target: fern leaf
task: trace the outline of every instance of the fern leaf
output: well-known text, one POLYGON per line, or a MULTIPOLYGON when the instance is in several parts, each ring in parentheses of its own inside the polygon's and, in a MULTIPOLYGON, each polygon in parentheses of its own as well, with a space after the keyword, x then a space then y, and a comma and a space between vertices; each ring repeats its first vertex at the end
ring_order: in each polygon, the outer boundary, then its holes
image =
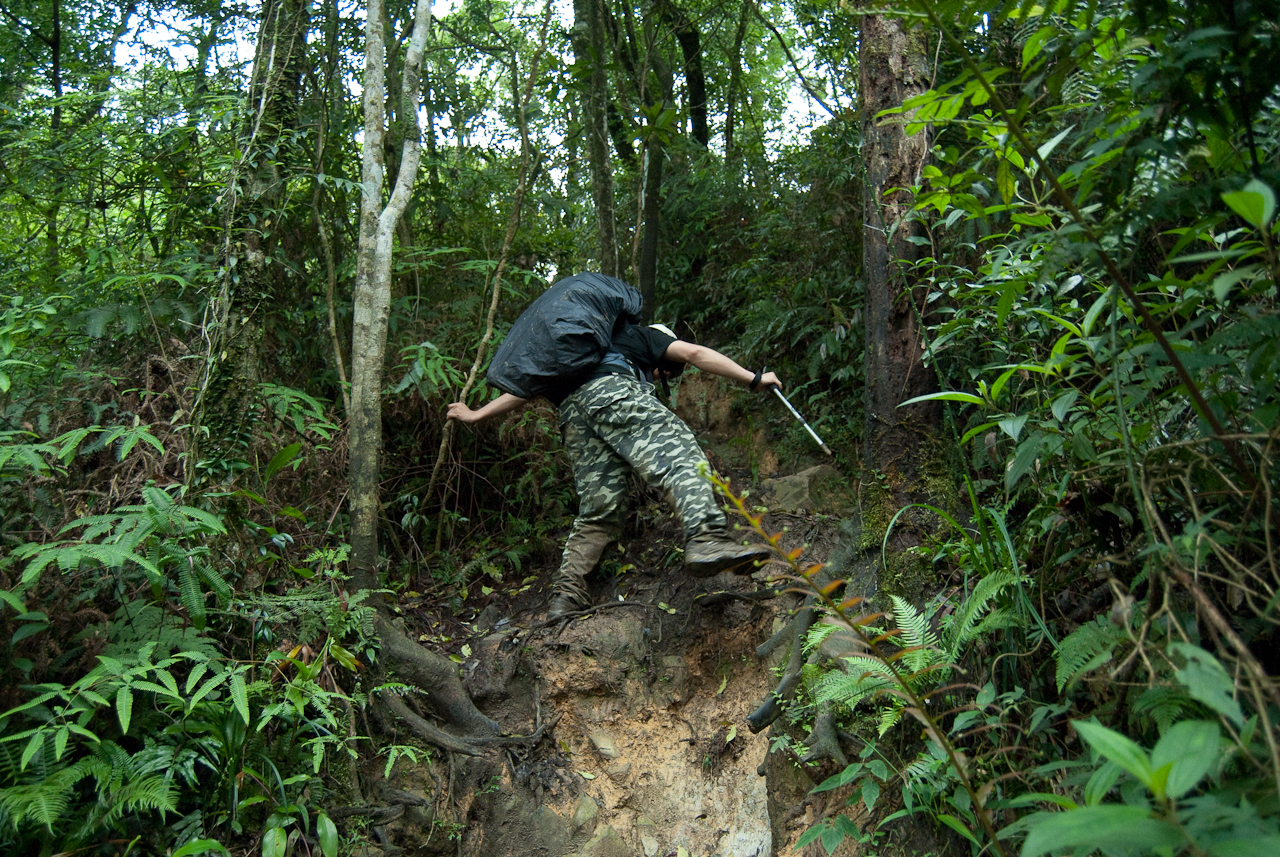
POLYGON ((902 706, 895 705, 884 709, 881 713, 878 729, 879 736, 882 737, 900 720, 903 710, 902 706))
POLYGON ((860 700, 891 686, 894 682, 892 671, 878 659, 863 655, 851 655, 841 659, 845 671, 829 671, 813 687, 813 697, 819 701, 833 701, 853 706, 860 700))
POLYGON ((0 807, 9 818, 12 824, 20 829, 24 821, 31 819, 42 824, 52 833, 54 823, 65 816, 67 809, 67 795, 70 789, 56 790, 47 787, 46 782, 35 785, 14 787, 0 791, 0 807))
POLYGON ((74 429, 52 440, 52 444, 60 444, 57 454, 64 464, 69 462, 74 455, 85 438, 92 432, 97 430, 97 426, 74 429))
POLYGON ((1019 617, 1007 608, 1000 607, 994 609, 984 617, 974 628, 970 639, 977 639, 994 631, 1020 627, 1022 623, 1019 617))
POLYGON ((1059 693, 1080 673, 1098 666, 1110 659, 1111 653, 1124 637, 1124 632, 1113 624, 1104 615, 1096 617, 1092 622, 1080 626, 1063 640, 1055 656, 1057 685, 1059 693))
POLYGON ((200 527, 189 528, 189 531, 193 530, 216 534, 226 534, 225 526, 219 518, 208 512, 191 506, 182 506, 179 510, 190 519, 198 523, 200 527))
POLYGON ((190 562, 182 564, 179 568, 179 589, 183 603, 186 608, 194 626, 199 630, 203 630, 206 623, 206 610, 202 590, 198 584, 190 562))
POLYGON ((54 823, 64 819, 67 811, 68 797, 74 787, 86 774, 76 766, 55 771, 37 782, 0 790, 0 811, 9 816, 10 821, 19 828, 24 820, 30 819, 44 825, 52 833, 54 823))
POLYGON ((918 612, 910 602, 898 596, 890 596, 894 606, 894 618, 897 625, 902 631, 902 638, 908 646, 937 649, 938 645, 937 637, 929 627, 928 614, 918 612))
POLYGON ((173 768, 178 749, 175 745, 157 744, 148 738, 145 748, 128 758, 128 766, 131 777, 138 778, 157 773, 166 774, 173 768))
POLYGON ((1161 735, 1167 732, 1182 712, 1194 706, 1192 699, 1178 689, 1157 686, 1149 689, 1143 693, 1132 709, 1131 720, 1136 725, 1144 715, 1154 720, 1161 735))
POLYGON ((810 628, 806 636, 803 649, 807 652, 811 652, 820 647, 825 640, 833 633, 837 630, 837 626, 826 622, 815 622, 810 628))
POLYGON ((231 696, 236 709, 240 714, 246 725, 250 724, 251 720, 246 687, 243 675, 239 670, 231 675, 229 684, 231 696))
POLYGON ((119 796, 126 807, 131 811, 176 811, 177 792, 174 783, 163 775, 152 775, 130 783, 122 789, 119 796))
POLYGON ((1009 571, 1001 570, 990 574, 980 580, 970 595, 966 598, 949 624, 949 641, 948 650, 956 658, 966 644, 979 636, 977 629, 980 618, 992 601, 1013 585, 1016 579, 1015 575, 1009 571))
POLYGON ((189 696, 198 683, 208 671, 209 667, 207 663, 197 663, 188 674, 184 687, 184 693, 189 696))
POLYGON ((196 563, 196 570, 199 575, 209 586, 217 596, 220 603, 231 600, 232 595, 232 589, 223 576, 215 568, 203 563, 196 563))

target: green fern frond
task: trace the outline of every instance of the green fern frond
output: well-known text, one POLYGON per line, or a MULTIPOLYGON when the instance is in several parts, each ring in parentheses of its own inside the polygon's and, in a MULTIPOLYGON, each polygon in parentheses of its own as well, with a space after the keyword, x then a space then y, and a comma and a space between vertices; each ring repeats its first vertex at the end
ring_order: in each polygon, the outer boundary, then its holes
POLYGON ((106 637, 110 641, 104 651, 105 655, 126 658, 137 653, 141 645, 149 642, 153 644, 156 657, 163 658, 172 654, 208 658, 220 655, 213 642, 182 621, 180 616, 172 612, 166 612, 156 605, 138 600, 121 607, 107 626, 106 637))
POLYGON ((196 563, 195 569, 199 575, 217 596, 220 603, 228 601, 232 598, 232 591, 231 587, 222 575, 214 568, 204 563, 196 563))
POLYGON ((833 701, 852 706, 862 699, 888 687, 894 683, 892 671, 884 663, 868 655, 852 655, 841 658, 844 671, 830 670, 815 684, 812 693, 816 701, 833 701))
POLYGON ((1142 718, 1149 717, 1156 722, 1158 731, 1163 736, 1183 712, 1194 707, 1194 701, 1181 690, 1167 687, 1156 686, 1145 691, 1132 708, 1130 719, 1132 725, 1140 726, 1142 718))
POLYGON ((815 689, 822 679, 825 673, 823 669, 816 664, 807 663, 802 666, 800 678, 803 686, 810 697, 814 696, 815 689))
POLYGON ((60 790, 52 789, 46 781, 38 784, 18 786, 0 790, 0 811, 7 815, 15 828, 21 829, 24 822, 30 819, 43 825, 51 832, 55 823, 66 815, 70 787, 60 790))
POLYGON ((994 609, 978 623, 973 630, 971 639, 978 639, 995 631, 1021 627, 1023 621, 1009 608, 1000 607, 994 609))
MULTIPOLYGON (((7 443, 12 437, 32 437, 28 432, 2 432, 0 436, 0 474, 4 474, 10 462, 15 461, 39 476, 48 475, 50 468, 42 455, 55 455, 56 449, 50 444, 31 444, 23 443, 13 444, 7 443)), ((16 474, 17 470, 8 468, 7 473, 16 474)))
POLYGON ((20 759, 20 753, 16 752, 12 743, 0 744, 0 783, 12 783, 16 782, 21 772, 19 763, 20 759))
POLYGON ((806 636, 803 649, 807 652, 811 652, 819 648, 826 639, 837 630, 837 626, 826 622, 815 622, 810 628, 806 636))
POLYGON ((201 530, 208 533, 217 534, 226 534, 225 526, 221 520, 209 512, 191 506, 183 506, 179 509, 189 520, 191 524, 199 525, 195 527, 188 527, 188 531, 193 530, 201 530))
POLYGON ((949 624, 949 651, 958 655, 965 645, 980 636, 978 629, 980 619, 990 604, 1006 590, 1016 584, 1017 576, 1008 570, 999 570, 988 575, 980 580, 969 597, 964 600, 949 624))
POLYGON ((175 785, 169 778, 161 775, 155 775, 134 780, 126 784, 116 792, 99 796, 110 807, 103 820, 107 824, 113 824, 126 814, 160 811, 162 814, 176 810, 177 792, 175 785))
POLYGON ((187 610, 194 626, 202 631, 206 622, 206 611, 204 602, 203 593, 196 580, 196 576, 190 563, 184 563, 179 568, 179 589, 183 605, 187 610))
POLYGON ((156 744, 153 739, 148 738, 145 743, 144 749, 127 758, 127 762, 130 778, 136 778, 159 772, 168 772, 174 765, 178 749, 174 744, 156 744))
POLYGON ((902 640, 909 646, 917 646, 927 648, 937 648, 938 644, 936 636, 929 627, 929 614, 917 611, 911 603, 897 595, 890 597, 894 606, 893 617, 897 625, 902 631, 902 640))
POLYGON ((87 775, 79 766, 70 766, 56 771, 33 783, 15 786, 0 790, 0 810, 9 817, 14 826, 20 828, 24 821, 30 820, 43 825, 51 832, 55 823, 64 819, 67 811, 68 798, 75 785, 87 775))
POLYGON ((900 721, 904 708, 900 705, 895 705, 882 710, 878 728, 878 736, 882 737, 900 721))
POLYGON ((93 540, 104 534, 113 532, 120 520, 120 516, 116 514, 105 514, 80 518, 63 527, 63 532, 69 531, 83 527, 82 539, 93 540))
POLYGON ((113 741, 104 741, 95 748, 94 754, 81 760, 77 764, 82 766, 85 774, 94 778, 99 791, 113 791, 120 788, 127 775, 131 759, 128 753, 113 741))
POLYGON ((912 650, 906 653, 902 660, 908 671, 914 673, 945 660, 940 651, 937 637, 930 626, 932 611, 919 612, 907 601, 897 596, 891 596, 894 606, 893 616, 898 627, 902 631, 899 641, 912 650))
POLYGON ((1062 641, 1055 655, 1057 687, 1060 693, 1072 679, 1082 672, 1093 669, 1109 660, 1114 649, 1125 637, 1124 631, 1111 623, 1106 615, 1102 615, 1076 629, 1062 641))

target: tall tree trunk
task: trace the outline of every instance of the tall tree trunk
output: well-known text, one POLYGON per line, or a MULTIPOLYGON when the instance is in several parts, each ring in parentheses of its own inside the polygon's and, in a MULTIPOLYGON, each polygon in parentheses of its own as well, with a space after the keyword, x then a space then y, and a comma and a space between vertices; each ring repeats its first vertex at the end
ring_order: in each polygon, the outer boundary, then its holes
MULTIPOLYGON (((940 452, 935 435, 941 411, 934 402, 899 408, 900 403, 936 389, 933 371, 923 364, 921 320, 916 311, 924 309, 925 286, 912 282, 909 264, 916 255, 910 240, 919 230, 909 218, 911 197, 904 189, 917 183, 929 150, 925 133, 907 136, 902 114, 879 119, 876 114, 928 89, 925 32, 890 16, 868 15, 863 18, 859 55, 863 156, 866 172, 864 191, 864 279, 866 291, 866 323, 864 464, 872 503, 881 506, 871 517, 882 528, 895 511, 914 502, 939 500, 929 497, 925 484, 930 465, 938 462, 940 452)), ((928 570, 906 555, 919 544, 932 523, 923 517, 907 514, 898 522, 890 544, 894 567, 882 570, 882 587, 915 596, 928 570)))
POLYGON ((198 423, 210 427, 217 438, 235 433, 243 424, 246 404, 257 399, 263 359, 261 344, 266 325, 264 316, 286 297, 288 268, 275 261, 280 211, 291 174, 309 169, 311 159, 292 139, 299 126, 299 91, 306 54, 306 37, 310 22, 310 6, 306 0, 272 0, 264 2, 247 98, 247 113, 241 135, 242 158, 228 177, 221 201, 223 237, 221 252, 222 282, 206 313, 205 325, 209 361, 198 398, 198 423))
MULTIPOLYGON (((644 301, 643 319, 646 323, 652 320, 657 303, 656 286, 657 254, 661 214, 661 185, 663 174, 665 151, 660 132, 652 128, 645 145, 646 164, 643 194, 643 234, 638 267, 638 287, 644 301)), ((672 74, 659 56, 653 55, 651 61, 655 74, 663 88, 655 100, 662 107, 669 107, 673 94, 673 83, 672 74)))
POLYGON ((684 61, 683 68, 687 91, 687 107, 690 119, 690 136, 705 149, 709 144, 706 85, 699 32, 691 17, 683 10, 668 0, 661 0, 659 8, 663 16, 670 24, 681 49, 684 61))
MULTIPOLYGON (((417 0, 413 26, 401 74, 399 113, 404 129, 401 155, 394 186, 384 208, 382 202, 385 168, 385 117, 386 23, 382 0, 370 0, 366 22, 366 58, 363 100, 362 200, 354 300, 349 448, 349 487, 353 580, 358 589, 379 589, 377 528, 380 508, 379 467, 382 439, 381 394, 390 308, 392 251, 397 225, 409 201, 421 158, 420 129, 416 120, 419 101, 419 79, 430 18, 430 0, 417 0)), ((494 734, 499 727, 476 709, 459 682, 456 667, 447 659, 422 648, 409 638, 380 610, 375 624, 382 644, 383 663, 393 665, 399 677, 428 691, 428 698, 442 716, 470 737, 494 734)), ((445 733, 411 711, 402 700, 392 696, 382 699, 389 709, 424 739, 458 752, 479 753, 467 740, 445 733)))
POLYGON ((362 197, 353 316, 349 475, 353 562, 363 578, 359 583, 375 589, 378 563, 377 529, 379 502, 378 479, 382 437, 381 395, 390 304, 392 249, 396 226, 407 205, 422 151, 416 122, 417 70, 425 45, 430 0, 418 0, 414 28, 402 83, 404 120, 412 127, 403 139, 403 152, 391 197, 383 208, 386 123, 385 98, 386 46, 386 18, 382 0, 371 0, 367 11, 366 28, 367 43, 363 101, 362 197))
POLYGON ((740 153, 735 137, 737 122, 739 93, 741 89, 743 46, 754 0, 743 0, 730 60, 730 76, 726 100, 726 112, 724 136, 726 172, 728 177, 729 186, 736 189, 740 184, 740 153))
POLYGON ((330 224, 329 194, 323 179, 327 172, 325 154, 331 107, 335 111, 346 109, 345 98, 337 88, 340 84, 338 68, 342 51, 337 0, 324 0, 322 13, 323 57, 312 85, 315 141, 312 175, 312 200, 311 207, 325 278, 325 301, 327 312, 327 329, 334 367, 338 380, 344 415, 350 410, 350 395, 344 355, 336 316, 337 272, 338 251, 330 224))
POLYGON ((576 61, 590 69, 587 90, 582 97, 582 124, 591 174, 593 198, 596 214, 600 272, 614 277, 620 273, 612 170, 609 153, 607 70, 608 57, 602 0, 574 0, 575 21, 572 38, 576 61))

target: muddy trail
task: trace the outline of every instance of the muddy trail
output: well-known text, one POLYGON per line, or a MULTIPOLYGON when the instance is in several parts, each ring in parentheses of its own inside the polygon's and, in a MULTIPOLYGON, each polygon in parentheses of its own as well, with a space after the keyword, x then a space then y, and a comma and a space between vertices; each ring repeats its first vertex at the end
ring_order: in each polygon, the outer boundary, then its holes
MULTIPOLYGON (((483 855, 487 857, 760 857, 796 853, 794 843, 812 824, 846 807, 847 793, 808 794, 815 784, 841 769, 830 759, 801 764, 806 727, 784 715, 755 735, 745 718, 772 694, 791 650, 784 644, 761 658, 756 650, 785 626, 802 600, 777 579, 791 570, 778 559, 751 573, 693 580, 681 572, 679 527, 655 494, 639 494, 634 537, 588 579, 595 608, 567 621, 545 622, 547 567, 515 597, 493 601, 470 622, 406 610, 404 628, 428 644, 444 643, 460 659, 465 688, 482 711, 499 722, 506 736, 536 736, 469 758, 432 749, 398 757, 387 776, 387 755, 368 761, 361 773, 364 790, 349 813, 369 824, 371 845, 362 855, 483 855)), ((782 465, 764 443, 764 433, 748 434, 712 394, 687 384, 682 415, 702 437, 712 436, 711 462, 769 510, 763 521, 768 532, 784 532, 783 548, 802 547, 802 562, 832 563, 857 576, 852 490, 833 467, 806 459, 782 465)), ((935 850, 938 845, 916 830, 892 837, 917 854, 935 850)), ((381 733, 383 745, 411 741, 407 736, 381 733)), ((825 854, 817 842, 798 853, 825 854)), ((835 853, 859 853, 851 840, 835 853)))

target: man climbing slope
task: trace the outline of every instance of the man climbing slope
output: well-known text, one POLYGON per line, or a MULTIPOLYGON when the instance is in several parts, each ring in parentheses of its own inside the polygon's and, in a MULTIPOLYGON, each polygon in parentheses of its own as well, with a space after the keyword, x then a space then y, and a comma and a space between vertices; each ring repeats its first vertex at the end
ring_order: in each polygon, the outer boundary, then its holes
MULTIPOLYGON (((606 547, 623 534, 627 474, 634 471, 649 485, 661 488, 677 509, 686 537, 685 570, 698 578, 729 570, 747 570, 770 553, 764 545, 743 545, 732 538, 723 512, 704 473, 710 465, 689 428, 656 398, 650 382, 678 375, 687 364, 762 391, 781 384, 774 373, 751 372, 716 350, 679 340, 668 329, 622 324, 616 327, 611 347, 588 377, 574 376, 558 379, 539 393, 557 405, 563 442, 573 467, 580 508, 565 547, 561 566, 555 577, 548 615, 551 619, 588 605, 589 601, 584 579, 599 561, 606 547)), ((448 417, 470 425, 522 408, 530 399, 507 392, 477 410, 459 402, 448 405, 448 417)))

